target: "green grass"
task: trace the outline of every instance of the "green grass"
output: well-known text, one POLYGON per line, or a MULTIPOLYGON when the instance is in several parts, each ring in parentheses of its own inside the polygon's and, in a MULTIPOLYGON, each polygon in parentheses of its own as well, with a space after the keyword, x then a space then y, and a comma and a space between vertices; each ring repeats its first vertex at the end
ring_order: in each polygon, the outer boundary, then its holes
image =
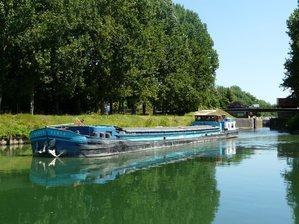
POLYGON ((78 119, 84 119, 84 124, 95 125, 114 125, 122 127, 144 127, 167 126, 183 126, 190 125, 194 118, 191 114, 183 116, 151 116, 129 115, 101 115, 95 114, 87 115, 71 116, 67 115, 63 116, 45 115, 39 115, 19 114, 17 115, 5 114, 0 116, 0 137, 17 136, 21 136, 28 137, 31 130, 44 127, 44 126, 57 124, 74 123, 78 119))

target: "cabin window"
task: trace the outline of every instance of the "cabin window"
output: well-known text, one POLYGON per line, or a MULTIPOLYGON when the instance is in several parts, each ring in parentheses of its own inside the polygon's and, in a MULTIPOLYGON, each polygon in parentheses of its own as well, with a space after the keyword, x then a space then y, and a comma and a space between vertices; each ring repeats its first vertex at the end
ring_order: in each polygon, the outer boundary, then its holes
POLYGON ((97 138, 101 137, 100 136, 100 133, 97 132, 93 132, 92 135, 93 136, 97 138))
POLYGON ((105 136, 107 138, 111 138, 111 134, 110 133, 106 133, 105 136))
POLYGON ((100 132, 102 133, 100 133, 100 138, 104 138, 105 137, 105 133, 100 132))
POLYGON ((221 116, 215 116, 212 115, 208 116, 196 116, 196 120, 199 121, 214 121, 219 122, 223 119, 222 118, 221 116))

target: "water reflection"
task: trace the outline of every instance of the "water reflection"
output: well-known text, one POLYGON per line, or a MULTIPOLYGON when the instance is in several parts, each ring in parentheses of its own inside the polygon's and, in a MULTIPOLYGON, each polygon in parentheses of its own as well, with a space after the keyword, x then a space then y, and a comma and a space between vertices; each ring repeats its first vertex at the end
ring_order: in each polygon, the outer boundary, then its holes
POLYGON ((120 176, 134 171, 163 165, 164 164, 173 163, 196 157, 211 157, 220 159, 223 157, 231 157, 236 154, 236 144, 235 140, 227 140, 229 141, 215 142, 210 144, 184 147, 177 148, 161 149, 120 155, 120 156, 108 158, 73 158, 63 159, 33 158, 30 173, 30 179, 33 183, 49 187, 88 184, 105 184, 116 179, 120 176))
POLYGON ((12 146, 0 146, 0 156, 27 156, 32 154, 31 146, 29 145, 14 145, 12 146))
POLYGON ((219 205, 220 192, 217 188, 215 173, 217 163, 222 161, 227 155, 231 157, 236 151, 234 142, 228 141, 226 142, 216 142, 204 145, 158 150, 147 152, 133 153, 105 159, 94 158, 68 159, 53 160, 49 159, 33 158, 29 175, 24 172, 20 174, 12 172, 8 174, 0 173, 0 180, 10 183, 16 180, 16 176, 28 175, 31 179, 19 179, 17 184, 4 189, 0 184, 0 223, 139 223, 200 223, 207 224, 212 223, 219 205))
MULTIPOLYGON (((68 159, 64 158, 59 160, 35 158, 24 156, 19 157, 0 156, 0 223, 180 223, 292 223, 292 210, 298 224, 299 216, 298 206, 299 202, 299 164, 298 160, 299 142, 298 136, 283 135, 265 130, 241 133, 239 139, 230 141, 217 142, 201 145, 134 153, 105 159, 93 158, 68 159), (291 207, 286 204, 287 200, 291 207)), ((1 153, 9 156, 10 150, 5 149, 1 153)))
POLYGON ((287 196, 288 204, 292 207, 295 220, 295 223, 299 223, 299 136, 289 136, 285 137, 280 137, 280 143, 278 146, 278 157, 282 158, 286 158, 287 164, 290 166, 284 171, 283 176, 284 177, 287 184, 287 196))

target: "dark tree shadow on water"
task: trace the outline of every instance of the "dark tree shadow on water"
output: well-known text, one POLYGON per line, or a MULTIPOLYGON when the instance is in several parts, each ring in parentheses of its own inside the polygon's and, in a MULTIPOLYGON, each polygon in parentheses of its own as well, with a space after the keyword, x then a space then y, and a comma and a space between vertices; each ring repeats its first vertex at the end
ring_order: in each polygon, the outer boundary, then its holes
MULTIPOLYGON (((220 193, 217 189, 217 183, 215 177, 216 160, 198 158, 177 163, 173 163, 129 173, 105 184, 78 184, 74 183, 70 186, 60 186, 50 187, 38 185, 29 180, 29 171, 0 173, 0 180, 6 184, 0 186, 0 223, 7 223, 129 223, 197 223, 208 224, 213 222, 219 205, 219 199, 220 193)), ((91 172, 99 172, 92 162, 87 170, 85 161, 85 166, 76 167, 79 171, 77 179, 91 172)), ((75 175, 65 170, 65 180, 75 175)), ((57 174, 53 168, 48 177, 54 178, 57 174)), ((72 170, 76 164, 70 164, 72 170)))
MULTIPOLYGON (((285 158, 288 165, 289 166, 289 170, 287 170, 282 174, 286 182, 287 186, 287 193, 286 197, 289 205, 293 210, 293 216, 295 223, 299 223, 299 144, 298 140, 293 139, 293 141, 285 142, 285 141, 280 141, 280 144, 278 144, 278 157, 285 158)), ((285 137, 281 137, 281 140, 285 140, 284 139, 285 137)))

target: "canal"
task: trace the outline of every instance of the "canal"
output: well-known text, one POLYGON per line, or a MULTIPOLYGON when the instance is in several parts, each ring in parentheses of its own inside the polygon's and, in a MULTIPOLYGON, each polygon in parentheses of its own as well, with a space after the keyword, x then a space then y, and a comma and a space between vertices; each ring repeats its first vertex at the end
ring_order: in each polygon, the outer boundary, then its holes
POLYGON ((56 159, 30 158, 30 148, 26 147, 19 149, 0 149, 0 223, 120 223, 222 223, 299 223, 299 137, 276 132, 272 132, 268 129, 260 129, 256 131, 241 132, 238 139, 204 144, 129 154, 107 159, 96 158, 92 159, 83 158, 77 159, 56 159))

